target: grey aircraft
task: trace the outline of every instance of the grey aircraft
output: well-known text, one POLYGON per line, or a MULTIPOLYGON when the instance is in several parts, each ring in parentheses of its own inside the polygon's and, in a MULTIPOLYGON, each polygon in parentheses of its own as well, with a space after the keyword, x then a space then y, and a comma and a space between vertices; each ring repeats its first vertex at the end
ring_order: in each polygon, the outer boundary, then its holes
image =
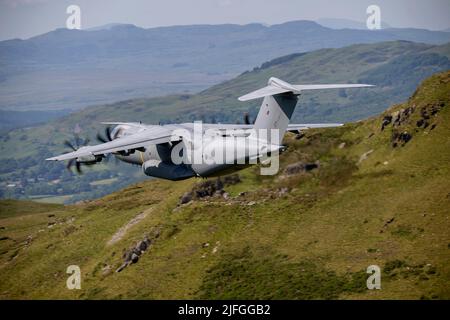
POLYGON ((366 84, 321 84, 293 85, 271 76, 267 86, 238 98, 241 101, 263 98, 259 112, 254 123, 236 124, 191 123, 156 125, 149 125, 140 123, 104 122, 103 124, 114 125, 114 129, 106 131, 106 139, 99 137, 101 144, 76 148, 69 144, 74 151, 46 159, 56 161, 68 160, 68 168, 75 165, 79 172, 81 165, 90 165, 98 163, 111 154, 120 160, 128 163, 141 165, 146 175, 170 180, 181 180, 193 177, 203 177, 218 176, 242 169, 252 164, 257 163, 272 156, 285 148, 281 143, 286 131, 297 132, 311 128, 335 127, 343 125, 334 123, 324 124, 289 124, 299 97, 303 91, 310 90, 371 87, 366 84), (224 155, 226 159, 214 156, 219 154, 224 155))

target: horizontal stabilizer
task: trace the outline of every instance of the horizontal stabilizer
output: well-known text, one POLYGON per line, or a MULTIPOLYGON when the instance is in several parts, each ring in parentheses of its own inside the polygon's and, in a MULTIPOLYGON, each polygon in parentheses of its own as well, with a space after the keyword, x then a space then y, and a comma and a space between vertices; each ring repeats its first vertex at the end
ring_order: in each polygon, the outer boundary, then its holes
POLYGON ((322 128, 327 128, 340 127, 344 125, 340 123, 319 123, 317 124, 289 124, 287 130, 288 131, 292 131, 290 132, 305 130, 309 129, 322 128))
POLYGON ((271 77, 268 82, 267 86, 242 96, 237 99, 241 101, 245 101, 274 95, 282 93, 291 92, 295 94, 300 94, 301 91, 310 90, 331 89, 352 88, 371 87, 374 85, 362 84, 317 84, 297 85, 293 85, 274 77, 271 77))

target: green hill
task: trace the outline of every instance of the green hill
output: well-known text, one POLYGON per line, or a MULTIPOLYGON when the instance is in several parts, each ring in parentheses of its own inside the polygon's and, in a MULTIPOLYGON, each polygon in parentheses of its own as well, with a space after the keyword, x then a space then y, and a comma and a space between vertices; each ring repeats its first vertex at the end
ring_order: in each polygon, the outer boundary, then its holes
POLYGON ((65 195, 68 202, 74 202, 81 199, 92 199, 109 193, 144 178, 139 167, 117 166, 110 164, 107 171, 103 165, 96 166, 81 177, 76 177, 68 173, 63 164, 44 162, 45 158, 65 151, 63 141, 71 137, 74 128, 78 123, 82 130, 82 135, 94 142, 96 133, 103 129, 100 121, 140 121, 153 124, 199 120, 210 122, 234 123, 242 120, 243 113, 249 111, 254 119, 261 101, 238 102, 237 97, 265 85, 271 75, 293 83, 334 83, 363 82, 375 84, 376 88, 315 92, 307 92, 301 98, 292 122, 330 122, 358 120, 381 112, 391 104, 403 101, 412 94, 419 83, 433 73, 450 69, 450 44, 435 46, 403 41, 363 44, 337 49, 325 49, 307 53, 294 54, 272 60, 231 80, 194 95, 176 95, 154 98, 129 100, 107 105, 91 107, 44 125, 11 131, 0 139, 0 197, 20 198, 59 196, 65 195), (106 185, 92 185, 93 180, 104 180, 116 182, 106 185), (17 187, 9 188, 7 184, 12 184, 17 187), (53 181, 60 180, 56 185, 53 181))
MULTIPOLYGON (((174 299, 178 298, 319 299, 450 299, 450 241, 449 236, 450 162, 450 71, 427 78, 407 102, 392 107, 380 115, 339 128, 307 131, 301 140, 290 134, 285 141, 289 148, 281 157, 281 170, 276 176, 260 176, 258 166, 239 172, 240 179, 222 179, 226 195, 199 197, 201 189, 214 188, 215 180, 191 180, 176 182, 156 180, 139 183, 95 201, 51 209, 47 212, 1 217, 0 298, 67 298, 71 299, 108 298, 174 299), (366 290, 366 270, 370 264, 382 267, 381 290, 366 290), (66 285, 68 265, 79 265, 82 273, 81 290, 67 290, 66 285), (138 260, 116 273, 137 243, 145 247, 138 260), (193 192, 194 199, 180 206, 180 197, 185 201, 188 192, 193 192)), ((17 201, 15 211, 27 210, 27 204, 17 201)))

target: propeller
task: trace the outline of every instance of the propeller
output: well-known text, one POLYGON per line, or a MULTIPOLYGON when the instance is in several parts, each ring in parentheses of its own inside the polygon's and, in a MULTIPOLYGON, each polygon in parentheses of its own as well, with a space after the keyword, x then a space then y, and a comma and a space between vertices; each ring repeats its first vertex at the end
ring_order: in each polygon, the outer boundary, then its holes
MULTIPOLYGON (((89 143, 89 139, 83 139, 78 136, 78 134, 74 134, 74 142, 67 140, 64 141, 64 145, 73 151, 77 151, 80 147, 87 146, 89 143)), ((92 165, 96 163, 80 162, 79 162, 75 159, 71 159, 67 164, 66 168, 70 171, 72 171, 71 169, 74 165, 78 174, 82 174, 81 166, 82 164, 87 165, 92 165)))
MULTIPOLYGON (((96 137, 99 142, 104 143, 109 142, 113 140, 112 131, 112 130, 111 126, 107 126, 105 129, 104 135, 100 134, 102 133, 97 133, 97 135, 96 137)), ((110 158, 109 155, 105 155, 104 154, 103 159, 106 162, 104 163, 108 163, 110 158)), ((115 164, 117 164, 119 159, 115 158, 115 164)), ((162 123, 160 120, 159 125, 162 125, 162 123)))
MULTIPOLYGON (((81 162, 79 162, 75 159, 70 159, 66 167, 69 171, 73 171, 71 169, 74 165, 76 170, 76 171, 78 174, 82 174, 83 172, 81 168, 82 164, 81 162)), ((84 164, 82 165, 90 166, 96 164, 94 163, 82 163, 84 164)))
POLYGON ((105 136, 99 133, 97 133, 97 140, 103 143, 109 142, 113 140, 111 134, 111 127, 109 126, 108 125, 105 129, 105 136))

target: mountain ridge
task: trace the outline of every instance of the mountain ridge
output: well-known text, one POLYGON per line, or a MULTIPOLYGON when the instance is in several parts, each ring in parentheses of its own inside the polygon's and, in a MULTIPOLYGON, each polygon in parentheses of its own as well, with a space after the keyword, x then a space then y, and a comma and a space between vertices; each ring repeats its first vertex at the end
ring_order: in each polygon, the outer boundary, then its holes
POLYGON ((311 21, 294 21, 266 27, 260 24, 236 25, 201 25, 151 28, 147 29, 126 25, 95 31, 58 29, 26 40, 0 41, 0 82, 0 109, 21 110, 77 109, 96 103, 106 103, 143 96, 157 96, 169 93, 198 92, 210 86, 232 78, 245 70, 277 57, 296 52, 304 52, 324 48, 338 48, 357 43, 371 43, 383 41, 402 40, 439 44, 450 41, 449 33, 416 29, 356 30, 336 30, 327 28, 311 21))

